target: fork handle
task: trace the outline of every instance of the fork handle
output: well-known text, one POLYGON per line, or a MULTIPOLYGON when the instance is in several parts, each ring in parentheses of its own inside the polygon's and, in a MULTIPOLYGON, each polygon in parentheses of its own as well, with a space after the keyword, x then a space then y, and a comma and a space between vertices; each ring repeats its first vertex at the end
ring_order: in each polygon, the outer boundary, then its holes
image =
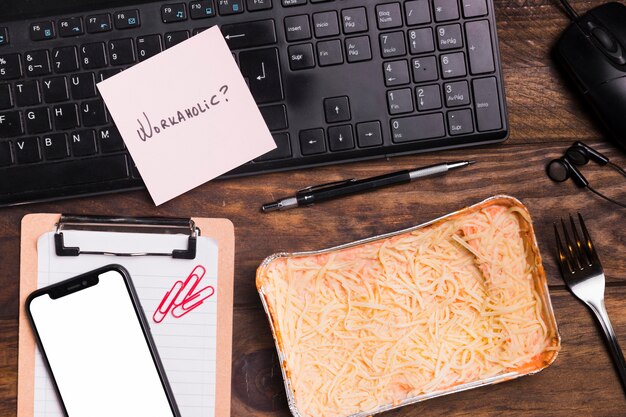
POLYGON ((618 342, 607 312, 604 301, 603 299, 598 305, 594 304, 590 304, 591 309, 593 310, 597 318, 600 323, 605 334, 607 343, 622 383, 622 387, 626 392, 626 361, 618 342))

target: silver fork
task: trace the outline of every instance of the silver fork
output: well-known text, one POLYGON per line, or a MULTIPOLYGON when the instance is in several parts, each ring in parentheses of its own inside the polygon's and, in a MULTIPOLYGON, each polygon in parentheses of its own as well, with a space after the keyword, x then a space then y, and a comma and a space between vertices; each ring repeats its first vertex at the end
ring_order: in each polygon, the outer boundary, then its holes
POLYGON ((570 215, 571 230, 573 237, 573 242, 570 238, 565 222, 561 218, 561 224, 565 241, 565 250, 556 224, 554 224, 560 271, 565 282, 573 294, 594 312, 604 332, 608 346, 622 383, 622 387, 626 392, 626 361, 617 340, 606 310, 604 301, 605 279, 602 266, 582 217, 578 212, 578 217, 583 237, 582 242, 572 215, 570 215))

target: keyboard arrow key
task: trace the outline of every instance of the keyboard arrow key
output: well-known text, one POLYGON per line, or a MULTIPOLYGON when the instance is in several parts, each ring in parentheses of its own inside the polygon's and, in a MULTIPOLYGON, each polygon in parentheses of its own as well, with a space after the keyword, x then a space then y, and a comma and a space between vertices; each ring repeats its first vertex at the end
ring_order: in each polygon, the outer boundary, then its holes
POLYGON ((266 45, 275 44, 277 41, 274 21, 270 19, 257 21, 231 24, 221 26, 221 30, 228 45, 231 50, 266 45))

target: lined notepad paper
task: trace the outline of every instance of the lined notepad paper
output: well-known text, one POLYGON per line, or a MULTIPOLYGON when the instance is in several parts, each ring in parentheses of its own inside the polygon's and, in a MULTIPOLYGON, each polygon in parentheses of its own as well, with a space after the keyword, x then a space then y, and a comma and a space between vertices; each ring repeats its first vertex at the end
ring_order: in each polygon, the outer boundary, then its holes
MULTIPOLYGON (((216 241, 207 237, 198 237, 196 259, 188 260, 149 256, 122 258, 98 255, 81 255, 77 257, 56 257, 54 246, 54 232, 43 234, 38 241, 38 287, 40 288, 112 263, 120 263, 128 270, 137 291, 177 404, 183 417, 213 417, 215 413, 216 349, 217 307, 218 288, 217 284, 218 248, 216 241), (197 288, 211 287, 215 290, 202 293, 210 296, 195 308, 183 315, 168 311, 158 324, 154 319, 154 313, 169 290, 179 281, 184 282, 193 270, 200 265, 206 271, 197 288)), ((187 236, 175 235, 74 231, 64 231, 65 247, 79 246, 83 250, 114 250, 118 252, 169 252, 187 247, 187 236)), ((60 405, 39 350, 36 351, 35 364, 34 417, 63 417, 60 405)))

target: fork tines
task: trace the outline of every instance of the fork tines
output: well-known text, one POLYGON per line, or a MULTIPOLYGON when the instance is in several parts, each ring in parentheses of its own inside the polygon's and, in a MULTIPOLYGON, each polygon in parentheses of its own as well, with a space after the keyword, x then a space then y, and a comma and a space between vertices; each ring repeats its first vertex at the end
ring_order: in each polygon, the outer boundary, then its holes
POLYGON ((595 266, 601 268, 600 262, 582 216, 578 212, 578 217, 583 238, 581 241, 574 218, 570 214, 569 216, 573 241, 571 238, 565 223, 562 218, 560 221, 565 241, 565 250, 560 235, 556 223, 554 223, 554 228, 558 253, 559 263, 562 275, 565 277, 567 273, 571 274, 586 267, 595 266))

